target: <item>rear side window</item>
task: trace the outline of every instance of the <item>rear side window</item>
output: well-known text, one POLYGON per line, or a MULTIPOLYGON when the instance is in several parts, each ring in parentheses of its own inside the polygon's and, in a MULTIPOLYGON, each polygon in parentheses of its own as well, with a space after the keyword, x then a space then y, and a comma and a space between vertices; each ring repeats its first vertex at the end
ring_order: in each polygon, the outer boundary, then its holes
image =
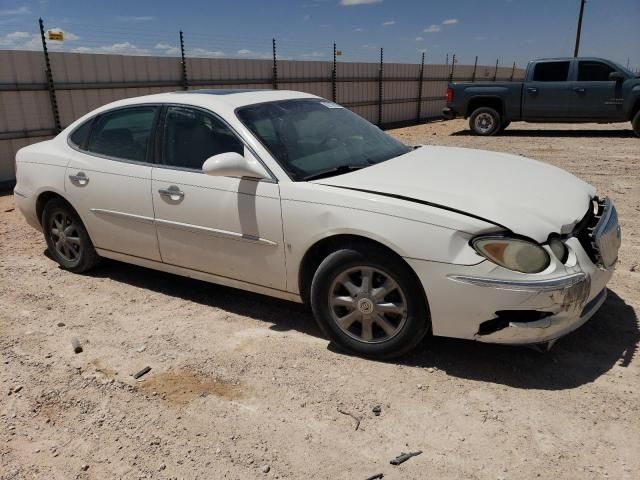
POLYGON ((564 61, 560 62, 546 62, 538 63, 535 65, 533 81, 544 82, 560 82, 567 81, 570 63, 569 61, 564 61))
POLYGON ((77 147, 84 149, 86 145, 86 142, 90 132, 93 119, 91 119, 75 129, 69 137, 70 142, 77 147))
POLYGON ((616 70, 608 65, 601 62, 589 61, 579 61, 578 77, 578 81, 609 81, 609 74, 616 70))
POLYGON ((125 160, 144 162, 154 120, 158 107, 152 106, 143 106, 120 109, 102 114, 96 119, 87 147, 89 152, 125 160))

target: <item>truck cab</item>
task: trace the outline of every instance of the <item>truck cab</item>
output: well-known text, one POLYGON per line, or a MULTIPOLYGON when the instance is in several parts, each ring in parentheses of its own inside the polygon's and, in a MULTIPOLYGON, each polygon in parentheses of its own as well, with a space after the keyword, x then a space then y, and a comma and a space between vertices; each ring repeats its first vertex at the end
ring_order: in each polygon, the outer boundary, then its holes
POLYGON ((640 79, 636 74, 609 60, 585 57, 581 58, 555 58, 534 60, 528 64, 523 82, 495 82, 451 83, 447 92, 447 106, 442 112, 446 119, 461 116, 470 119, 470 126, 473 132, 480 135, 492 135, 504 129, 511 121, 580 123, 589 122, 611 123, 631 121, 635 132, 640 136, 640 79))

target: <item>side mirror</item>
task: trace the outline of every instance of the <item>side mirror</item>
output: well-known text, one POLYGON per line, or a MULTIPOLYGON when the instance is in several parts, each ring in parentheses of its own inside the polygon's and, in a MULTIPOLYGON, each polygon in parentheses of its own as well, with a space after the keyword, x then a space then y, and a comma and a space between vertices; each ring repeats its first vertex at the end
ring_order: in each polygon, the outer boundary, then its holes
POLYGON ((623 81, 625 80, 625 76, 620 72, 616 71, 609 73, 609 80, 619 82, 619 81, 623 81))
POLYGON ((259 179, 267 179, 271 177, 259 161, 252 156, 249 152, 244 156, 236 152, 228 152, 216 155, 207 159, 201 168, 206 175, 217 176, 244 177, 259 179))

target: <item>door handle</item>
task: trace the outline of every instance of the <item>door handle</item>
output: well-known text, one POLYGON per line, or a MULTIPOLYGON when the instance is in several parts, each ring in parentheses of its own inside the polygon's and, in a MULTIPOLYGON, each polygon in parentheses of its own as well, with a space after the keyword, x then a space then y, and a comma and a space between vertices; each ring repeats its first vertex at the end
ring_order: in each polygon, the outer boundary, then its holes
POLYGON ((576 87, 572 90, 574 90, 574 92, 579 93, 585 93, 585 88, 581 87, 576 87))
POLYGON ((538 93, 538 89, 534 87, 528 87, 527 90, 530 93, 538 93))
POLYGON ((83 172, 81 171, 74 175, 69 175, 69 178, 72 183, 79 186, 84 186, 88 184, 89 180, 89 177, 83 172))
POLYGON ((160 188, 158 191, 160 195, 167 197, 174 201, 178 201, 184 197, 184 192, 180 190, 178 186, 172 185, 167 188, 160 188))

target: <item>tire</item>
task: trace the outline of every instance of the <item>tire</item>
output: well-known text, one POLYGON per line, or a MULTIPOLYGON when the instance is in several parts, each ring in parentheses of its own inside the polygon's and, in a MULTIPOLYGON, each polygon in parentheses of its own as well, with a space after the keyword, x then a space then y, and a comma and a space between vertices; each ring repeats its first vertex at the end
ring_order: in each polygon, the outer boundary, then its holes
POLYGON ((632 123, 632 128, 636 135, 640 137, 640 111, 638 111, 635 115, 631 123, 632 123))
POLYGON ((495 109, 487 107, 480 107, 473 111, 469 119, 469 126, 473 133, 480 136, 489 136, 494 135, 500 131, 502 123, 501 116, 495 109))
POLYGON ((42 226, 49 253, 56 262, 64 269, 76 273, 81 273, 87 271, 96 265, 99 259, 87 232, 80 218, 73 208, 65 201, 60 198, 54 198, 45 205, 42 215, 42 226), (59 234, 62 229, 62 235, 59 234))
POLYGON ((382 250, 363 245, 338 250, 327 256, 317 269, 311 284, 311 304, 314 315, 320 327, 328 338, 347 352, 371 358, 384 359, 400 356, 414 348, 430 330, 430 321, 427 303, 415 273, 405 264, 382 250), (365 284, 365 277, 370 279, 368 290, 365 284), (339 319, 345 320, 344 325, 339 326, 339 319), (381 290, 387 284, 387 291, 381 290))

